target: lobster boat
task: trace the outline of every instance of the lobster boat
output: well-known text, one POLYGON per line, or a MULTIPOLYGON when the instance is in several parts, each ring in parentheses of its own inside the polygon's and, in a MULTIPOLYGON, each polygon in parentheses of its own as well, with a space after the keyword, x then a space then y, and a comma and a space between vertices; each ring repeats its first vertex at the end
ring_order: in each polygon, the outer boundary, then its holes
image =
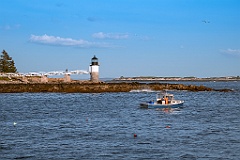
POLYGON ((154 109, 161 108, 159 109, 168 108, 179 108, 183 106, 184 102, 183 100, 176 100, 174 99, 174 95, 172 94, 170 94, 166 92, 162 93, 157 93, 156 97, 156 101, 153 100, 153 101, 144 102, 140 103, 140 107, 143 108, 154 109))

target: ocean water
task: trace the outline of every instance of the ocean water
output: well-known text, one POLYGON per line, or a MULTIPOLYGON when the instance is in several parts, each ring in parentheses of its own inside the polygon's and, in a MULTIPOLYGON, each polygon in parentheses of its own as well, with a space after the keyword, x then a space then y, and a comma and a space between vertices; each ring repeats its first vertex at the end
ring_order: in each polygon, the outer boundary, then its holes
POLYGON ((170 91, 175 94, 175 99, 180 99, 185 101, 184 107, 180 109, 172 111, 166 111, 151 109, 139 109, 139 103, 143 101, 147 101, 155 98, 155 93, 101 93, 97 94, 75 93, 16 93, 0 94, 0 160, 24 159, 54 159, 58 160, 71 159, 75 160, 82 159, 148 159, 167 159, 171 160, 184 159, 195 160, 193 159, 208 160, 236 160, 240 159, 240 82, 195 82, 195 85, 203 85, 216 88, 229 88, 235 90, 232 92, 204 92, 170 91))

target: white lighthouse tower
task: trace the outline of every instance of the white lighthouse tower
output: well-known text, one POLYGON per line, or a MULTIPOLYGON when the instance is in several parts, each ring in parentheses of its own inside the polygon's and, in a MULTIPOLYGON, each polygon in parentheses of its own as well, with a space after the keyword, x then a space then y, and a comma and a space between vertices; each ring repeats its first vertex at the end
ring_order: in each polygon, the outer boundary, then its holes
POLYGON ((99 67, 98 58, 94 55, 95 56, 91 59, 91 63, 89 67, 90 76, 90 80, 93 82, 99 82, 99 67))

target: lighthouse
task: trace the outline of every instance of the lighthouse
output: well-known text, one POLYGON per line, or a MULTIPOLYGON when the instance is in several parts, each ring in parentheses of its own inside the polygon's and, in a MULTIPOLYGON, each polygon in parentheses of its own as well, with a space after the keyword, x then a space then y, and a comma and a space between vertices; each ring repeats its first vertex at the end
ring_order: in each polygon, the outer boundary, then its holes
POLYGON ((91 63, 89 67, 90 76, 90 80, 93 82, 99 82, 99 67, 98 58, 94 55, 95 56, 91 59, 91 63))

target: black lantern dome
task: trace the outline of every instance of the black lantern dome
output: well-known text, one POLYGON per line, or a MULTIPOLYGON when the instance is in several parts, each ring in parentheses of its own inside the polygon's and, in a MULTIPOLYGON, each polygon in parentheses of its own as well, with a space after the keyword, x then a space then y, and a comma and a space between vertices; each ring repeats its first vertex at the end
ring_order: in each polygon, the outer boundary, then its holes
POLYGON ((91 65, 100 65, 98 63, 98 59, 94 54, 94 56, 91 60, 91 65))

